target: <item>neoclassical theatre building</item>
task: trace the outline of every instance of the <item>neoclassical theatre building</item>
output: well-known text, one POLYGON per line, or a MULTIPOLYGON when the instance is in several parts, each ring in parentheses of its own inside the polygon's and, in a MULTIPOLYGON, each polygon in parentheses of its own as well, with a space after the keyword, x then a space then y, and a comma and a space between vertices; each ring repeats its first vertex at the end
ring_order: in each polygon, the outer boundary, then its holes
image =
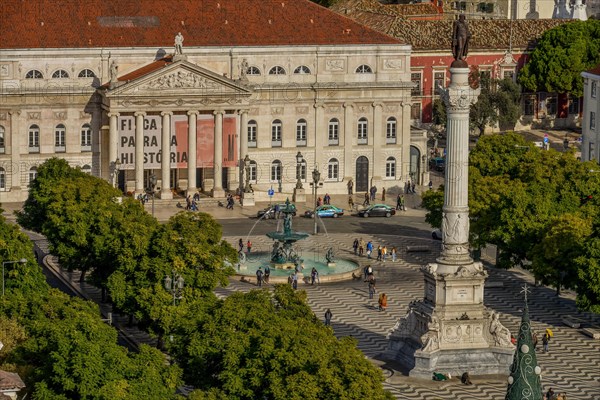
POLYGON ((344 194, 351 179, 356 191, 365 191, 372 185, 389 188, 403 185, 408 179, 423 181, 426 171, 426 135, 410 127, 410 47, 306 0, 169 0, 62 0, 1 0, 0 4, 0 202, 24 201, 29 183, 36 177, 36 167, 50 157, 60 157, 92 174, 107 179, 127 193, 142 193, 156 176, 156 188, 162 199, 201 190, 218 198, 243 186, 246 169, 257 199, 266 199, 269 188, 284 195, 291 193, 297 181, 312 182, 311 170, 319 169, 324 192, 344 194))

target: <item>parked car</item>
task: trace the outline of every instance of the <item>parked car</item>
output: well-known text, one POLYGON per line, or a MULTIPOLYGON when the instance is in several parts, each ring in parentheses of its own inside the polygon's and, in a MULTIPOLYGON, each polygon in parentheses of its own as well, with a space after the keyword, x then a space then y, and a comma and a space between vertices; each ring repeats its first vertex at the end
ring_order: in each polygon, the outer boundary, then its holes
POLYGON ((365 209, 359 211, 358 215, 365 218, 373 216, 373 217, 377 216, 384 217, 390 217, 396 213, 395 209, 387 205, 383 204, 374 204, 365 209))
POLYGON ((441 157, 438 157, 430 159, 429 164, 430 162, 430 169, 438 171, 444 171, 445 169, 445 159, 441 157))
POLYGON ((440 229, 436 229, 434 230, 433 230, 431 235, 434 240, 442 240, 442 233, 440 229))
MULTIPOLYGON (((257 218, 260 218, 264 216, 264 219, 276 219, 276 208, 278 207, 279 211, 285 209, 286 205, 285 203, 280 203, 282 204, 272 205, 264 209, 257 212, 257 218)), ((292 211, 292 216, 296 216, 296 211, 297 213, 296 206, 290 202, 289 206, 292 211)), ((279 218, 283 218, 284 214, 280 212, 279 218)))
MULTIPOLYGON (((329 217, 336 218, 344 215, 344 210, 332 205, 324 205, 317 207, 316 212, 318 216, 322 218, 329 217)), ((308 218, 314 218, 314 210, 307 210, 304 215, 308 218)))

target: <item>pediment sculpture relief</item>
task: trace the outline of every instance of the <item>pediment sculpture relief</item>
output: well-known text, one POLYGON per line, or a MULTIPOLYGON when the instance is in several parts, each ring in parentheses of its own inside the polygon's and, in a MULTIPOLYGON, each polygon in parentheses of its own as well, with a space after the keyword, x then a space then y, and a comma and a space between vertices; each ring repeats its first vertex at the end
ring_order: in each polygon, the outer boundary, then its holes
POLYGON ((191 72, 179 71, 166 75, 162 76, 149 82, 143 88, 150 89, 165 89, 188 88, 217 89, 222 88, 218 83, 191 72))

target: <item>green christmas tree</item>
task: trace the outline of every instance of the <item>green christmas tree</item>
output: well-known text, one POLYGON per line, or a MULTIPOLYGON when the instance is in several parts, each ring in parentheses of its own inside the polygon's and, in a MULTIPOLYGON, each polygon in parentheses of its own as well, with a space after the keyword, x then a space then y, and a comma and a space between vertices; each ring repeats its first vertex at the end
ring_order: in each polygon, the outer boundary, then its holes
POLYGON ((527 298, 528 289, 526 285, 523 290, 525 297, 525 305, 519 330, 516 350, 508 379, 508 386, 505 400, 543 400, 540 378, 541 369, 537 364, 537 359, 533 342, 528 311, 527 298))

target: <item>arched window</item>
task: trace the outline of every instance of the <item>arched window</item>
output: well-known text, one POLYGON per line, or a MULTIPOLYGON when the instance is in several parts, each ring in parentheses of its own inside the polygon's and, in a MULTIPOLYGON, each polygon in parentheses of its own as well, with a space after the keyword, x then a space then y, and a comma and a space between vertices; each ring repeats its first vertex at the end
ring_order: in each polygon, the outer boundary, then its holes
POLYGON ((386 161, 386 170, 385 174, 386 178, 395 178, 396 176, 396 159, 393 157, 388 157, 386 161))
POLYGON ((355 72, 359 74, 368 74, 372 73, 372 71, 371 67, 365 64, 358 66, 355 72))
POLYGON ((339 120, 336 118, 334 118, 329 121, 328 126, 328 139, 329 145, 339 145, 339 120))
POLYGON ((274 160, 271 164, 271 174, 270 179, 271 177, 271 182, 279 182, 282 178, 282 165, 281 161, 277 160, 274 160))
POLYGON ((252 182, 256 183, 257 179, 257 165, 256 161, 252 160, 250 160, 249 165, 249 181, 252 182))
POLYGON ((386 128, 386 142, 389 143, 396 143, 397 131, 397 121, 395 117, 391 117, 387 119, 386 128))
POLYGON ((6 173, 4 168, 0 167, 0 191, 2 191, 6 190, 6 173))
POLYGON ((28 187, 30 186, 33 181, 37 178, 37 168, 38 167, 34 166, 32 167, 31 167, 28 173, 28 187))
POLYGON ((67 71, 61 69, 56 71, 52 74, 52 78, 69 78, 69 75, 67 71))
POLYGON ((84 165, 81 169, 84 173, 89 174, 91 174, 91 170, 92 170, 90 165, 86 164, 87 165, 84 165))
POLYGON ((248 123, 247 127, 247 131, 248 147, 257 147, 257 122, 254 120, 250 120, 248 123))
POLYGON ((28 134, 28 144, 29 152, 32 153, 39 152, 39 144, 40 130, 38 125, 33 124, 29 127, 28 134))
POLYGON ((91 149, 92 143, 91 128, 90 124, 87 124, 87 123, 82 126, 81 131, 81 146, 83 151, 90 151, 91 149))
POLYGON ((368 122, 367 118, 363 117, 361 117, 358 122, 358 144, 367 144, 368 142, 368 122))
POLYGON ((60 152, 64 152, 65 150, 65 143, 66 129, 64 125, 60 124, 55 127, 55 151, 60 152))
POLYGON ((296 180, 300 179, 300 180, 305 182, 307 178, 307 165, 306 160, 303 159, 302 161, 296 169, 296 180))
POLYGON ((247 68, 247 75, 261 75, 261 72, 259 68, 255 66, 251 66, 247 68))
POLYGON ((38 70, 31 70, 27 72, 25 76, 26 79, 43 79, 43 74, 38 70))
POLYGON ((92 78, 96 77, 95 73, 91 70, 89 69, 85 69, 81 71, 80 71, 78 75, 79 78, 92 78))
POLYGON ((269 75, 285 75, 286 73, 285 69, 283 67, 279 66, 273 66, 269 71, 269 75))
POLYGON ((5 131, 4 127, 0 125, 0 154, 6 153, 5 152, 5 131))
POLYGON ((337 159, 333 158, 328 161, 327 167, 328 175, 328 180, 337 180, 339 176, 339 163, 337 159))
POLYGON ((296 128, 296 145, 299 146, 306 146, 307 144, 307 123, 305 119, 301 119, 297 121, 296 128))
POLYGON ((302 66, 298 66, 294 71, 294 74, 311 74, 311 72, 309 68, 307 66, 301 65, 302 66))
POLYGON ((272 147, 281 147, 282 145, 282 122, 277 119, 272 122, 271 131, 272 147))

